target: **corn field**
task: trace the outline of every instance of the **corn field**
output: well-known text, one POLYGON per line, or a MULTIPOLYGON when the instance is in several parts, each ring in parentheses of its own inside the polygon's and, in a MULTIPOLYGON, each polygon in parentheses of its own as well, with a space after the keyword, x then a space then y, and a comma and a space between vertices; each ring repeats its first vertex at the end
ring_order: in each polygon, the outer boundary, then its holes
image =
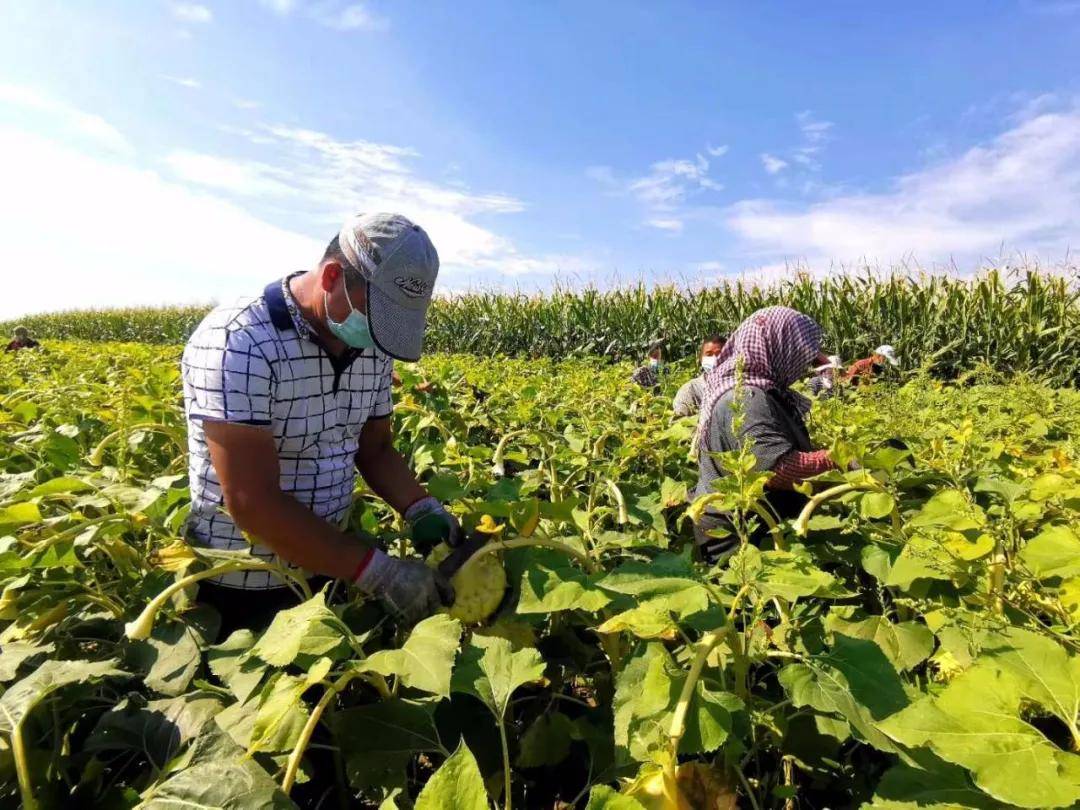
MULTIPOLYGON (((1027 372, 1059 385, 1080 382, 1080 277, 1073 268, 1061 275, 1005 268, 991 270, 970 281, 947 276, 833 277, 818 281, 803 275, 766 287, 737 281, 697 290, 639 286, 610 290, 558 290, 546 296, 479 291, 437 299, 430 313, 426 350, 526 357, 557 356, 605 356, 615 360, 640 357, 651 342, 662 341, 670 358, 692 356, 702 336, 712 332, 728 332, 755 309, 777 303, 794 307, 816 318, 826 331, 828 350, 848 359, 866 354, 881 342, 893 344, 908 366, 932 366, 936 376, 951 377, 984 364, 1004 372, 1027 372)), ((205 312, 206 306, 67 312, 21 319, 38 337, 171 343, 183 342, 205 312)), ((0 328, 9 331, 15 323, 0 323, 0 328)))

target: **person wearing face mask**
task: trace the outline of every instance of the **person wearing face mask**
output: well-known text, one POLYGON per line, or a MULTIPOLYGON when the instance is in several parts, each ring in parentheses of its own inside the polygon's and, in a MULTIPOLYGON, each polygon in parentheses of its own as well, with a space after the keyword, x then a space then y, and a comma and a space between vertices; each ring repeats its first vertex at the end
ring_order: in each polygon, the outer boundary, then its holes
MULTIPOLYGON (((747 439, 758 471, 769 471, 765 494, 770 508, 781 518, 795 517, 805 502, 805 497, 793 489, 795 484, 836 467, 827 450, 813 449, 804 419, 810 408, 810 401, 789 387, 829 359, 821 352, 822 330, 812 318, 791 308, 775 306, 759 310, 744 321, 730 337, 719 356, 717 367, 707 375, 698 429, 699 480, 695 495, 700 496, 714 492, 713 482, 729 473, 713 454, 740 450, 747 439), (736 407, 735 397, 741 368, 741 395, 736 407), (741 411, 741 424, 735 429, 735 410, 741 411)), ((709 508, 694 527, 699 553, 706 562, 715 562, 739 544, 725 513, 709 508)), ((750 538, 756 542, 766 533, 761 522, 750 538)))
POLYGON ((702 341, 700 352, 700 366, 702 373, 681 386, 673 401, 673 409, 676 417, 683 417, 695 414, 699 411, 705 387, 705 378, 708 372, 716 367, 718 358, 725 344, 725 338, 718 334, 711 334, 702 341))
POLYGON ((635 369, 631 375, 631 380, 638 385, 648 389, 657 388, 660 384, 660 375, 664 372, 663 345, 658 341, 651 344, 648 350, 645 364, 635 369))
MULTIPOLYGON (((356 475, 407 520, 415 547, 423 553, 440 541, 459 547, 464 540, 457 519, 424 489, 392 443, 392 360, 416 361, 420 357, 428 309, 439 267, 438 254, 425 232, 400 214, 362 214, 349 218, 315 266, 270 283, 258 297, 212 310, 189 338, 181 362, 189 446, 189 475, 192 503, 186 534, 192 543, 230 551, 249 548, 259 557, 279 560, 317 577, 345 580, 380 602, 396 620, 410 625, 453 600, 447 579, 421 562, 390 556, 369 539, 345 533, 340 527, 350 509, 356 475)), ((264 626, 277 610, 295 603, 291 590, 269 572, 241 571, 201 583, 198 600, 215 606, 222 615, 222 636, 241 626, 264 626)))

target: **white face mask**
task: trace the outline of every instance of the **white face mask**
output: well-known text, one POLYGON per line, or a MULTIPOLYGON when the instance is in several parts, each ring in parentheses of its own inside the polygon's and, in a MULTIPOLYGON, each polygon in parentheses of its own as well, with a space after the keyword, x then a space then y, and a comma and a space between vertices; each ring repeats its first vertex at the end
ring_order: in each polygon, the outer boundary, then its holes
POLYGON ((700 362, 702 370, 706 372, 711 370, 716 367, 719 358, 715 356, 703 356, 700 362))

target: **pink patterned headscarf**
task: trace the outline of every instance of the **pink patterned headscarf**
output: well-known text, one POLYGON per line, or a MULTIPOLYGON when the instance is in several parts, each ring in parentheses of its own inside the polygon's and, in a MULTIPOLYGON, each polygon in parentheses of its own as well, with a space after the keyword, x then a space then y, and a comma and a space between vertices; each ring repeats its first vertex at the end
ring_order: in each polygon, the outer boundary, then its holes
POLYGON ((735 388, 737 359, 743 357, 742 385, 766 390, 775 389, 800 413, 805 414, 811 408, 809 399, 789 390, 789 386, 806 374, 808 367, 819 353, 822 342, 822 329, 812 318, 789 307, 771 306, 753 313, 730 336, 718 358, 717 366, 705 376, 705 389, 701 411, 701 427, 703 435, 707 430, 714 405, 724 394, 735 388))

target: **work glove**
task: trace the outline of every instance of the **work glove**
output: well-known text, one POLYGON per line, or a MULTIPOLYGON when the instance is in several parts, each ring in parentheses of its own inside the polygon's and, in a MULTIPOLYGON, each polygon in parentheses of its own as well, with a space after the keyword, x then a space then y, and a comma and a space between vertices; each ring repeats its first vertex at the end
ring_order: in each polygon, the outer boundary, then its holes
POLYGON ((455 547, 461 544, 464 538, 460 524, 455 516, 448 511, 439 500, 430 495, 417 501, 407 508, 404 514, 405 521, 410 524, 411 536, 414 546, 424 555, 434 546, 444 541, 448 546, 455 547))
POLYGON ((410 626, 436 612, 442 607, 452 605, 454 600, 454 590, 445 576, 417 560, 403 560, 389 556, 376 548, 370 560, 354 581, 361 591, 378 599, 389 614, 400 624, 410 626))

